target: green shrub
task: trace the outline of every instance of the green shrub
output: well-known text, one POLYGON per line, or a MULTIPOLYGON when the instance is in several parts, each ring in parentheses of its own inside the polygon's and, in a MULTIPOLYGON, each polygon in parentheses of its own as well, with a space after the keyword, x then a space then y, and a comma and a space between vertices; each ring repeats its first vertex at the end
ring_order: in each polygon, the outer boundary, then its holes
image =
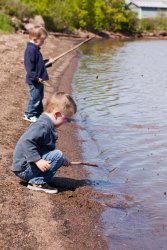
POLYGON ((167 17, 164 15, 161 14, 156 17, 154 18, 146 18, 139 21, 138 29, 142 32, 151 32, 163 30, 167 30, 167 17))
POLYGON ((46 21, 46 26, 48 30, 56 31, 73 30, 77 27, 78 21, 78 14, 77 16, 78 6, 77 1, 80 1, 78 0, 63 0, 65 1, 59 0, 57 0, 53 2, 49 2, 47 10, 48 10, 46 15, 44 17, 45 23, 46 21))
POLYGON ((158 17, 155 18, 155 22, 156 30, 167 30, 167 17, 163 14, 159 14, 158 17))
POLYGON ((140 22, 140 24, 139 24, 142 31, 145 32, 153 32, 155 29, 155 20, 152 18, 144 18, 146 19, 141 19, 140 22))
POLYGON ((20 1, 24 6, 24 4, 28 6, 32 6, 30 7, 34 10, 35 14, 36 14, 40 15, 45 16, 47 15, 47 11, 49 3, 50 2, 57 2, 57 0, 53 1, 54 0, 20 0, 20 1))
POLYGON ((1 11, 2 11, 6 14, 10 15, 11 16, 15 16, 21 19, 23 19, 25 17, 32 17, 35 13, 35 11, 32 5, 33 4, 27 4, 23 3, 19 0, 0 0, 0 7, 1 11))
POLYGON ((3 32, 12 32, 13 30, 13 29, 10 18, 7 16, 1 13, 0 14, 0 31, 3 32))

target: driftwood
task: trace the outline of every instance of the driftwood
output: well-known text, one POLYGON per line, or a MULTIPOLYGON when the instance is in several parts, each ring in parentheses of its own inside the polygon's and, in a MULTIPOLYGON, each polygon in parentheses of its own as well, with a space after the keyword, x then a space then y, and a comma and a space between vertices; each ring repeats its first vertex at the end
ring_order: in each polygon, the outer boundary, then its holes
POLYGON ((71 162, 71 165, 85 165, 89 166, 98 167, 98 165, 96 164, 85 162, 71 162))
POLYGON ((56 37, 65 37, 70 38, 68 37, 77 38, 83 38, 79 35, 75 34, 68 33, 70 34, 66 33, 54 32, 48 32, 48 34, 56 37))

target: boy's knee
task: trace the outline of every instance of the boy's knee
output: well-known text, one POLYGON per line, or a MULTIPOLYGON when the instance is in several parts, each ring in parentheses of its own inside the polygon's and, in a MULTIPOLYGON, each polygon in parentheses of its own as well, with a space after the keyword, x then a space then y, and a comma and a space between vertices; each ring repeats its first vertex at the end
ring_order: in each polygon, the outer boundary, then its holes
POLYGON ((55 151, 55 153, 61 157, 63 156, 63 155, 62 151, 61 151, 57 149, 53 150, 55 151))
POLYGON ((63 166, 64 162, 64 158, 63 153, 59 150, 54 150, 52 153, 54 154, 52 158, 53 167, 56 167, 56 169, 61 168, 59 167, 63 166))
POLYGON ((63 160, 64 160, 64 157, 62 151, 58 150, 54 150, 55 155, 55 159, 56 158, 63 160))

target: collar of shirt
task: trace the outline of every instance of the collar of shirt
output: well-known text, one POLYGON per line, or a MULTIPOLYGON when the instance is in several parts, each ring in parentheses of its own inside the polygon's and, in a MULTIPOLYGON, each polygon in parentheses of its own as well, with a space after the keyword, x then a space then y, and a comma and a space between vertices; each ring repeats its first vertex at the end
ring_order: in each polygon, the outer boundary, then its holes
POLYGON ((29 46, 35 47, 36 49, 40 50, 41 48, 37 46, 33 43, 34 42, 30 40, 27 44, 29 46))

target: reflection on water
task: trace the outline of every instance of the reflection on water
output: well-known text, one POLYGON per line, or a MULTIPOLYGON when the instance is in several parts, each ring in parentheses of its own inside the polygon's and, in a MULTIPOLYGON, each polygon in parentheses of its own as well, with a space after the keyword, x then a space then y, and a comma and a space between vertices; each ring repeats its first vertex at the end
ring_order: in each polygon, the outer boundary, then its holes
POLYGON ((113 194, 115 198, 100 199, 107 208, 103 215, 103 222, 104 232, 109 243, 109 249, 166 249, 167 241, 167 220, 166 216, 167 200, 167 94, 167 41, 124 41, 119 42, 107 41, 94 41, 82 47, 83 56, 74 79, 73 92, 78 104, 78 119, 82 121, 80 135, 85 142, 83 148, 84 159, 88 161, 98 163, 100 168, 90 169, 90 177, 95 188, 103 193, 104 195, 113 194))

